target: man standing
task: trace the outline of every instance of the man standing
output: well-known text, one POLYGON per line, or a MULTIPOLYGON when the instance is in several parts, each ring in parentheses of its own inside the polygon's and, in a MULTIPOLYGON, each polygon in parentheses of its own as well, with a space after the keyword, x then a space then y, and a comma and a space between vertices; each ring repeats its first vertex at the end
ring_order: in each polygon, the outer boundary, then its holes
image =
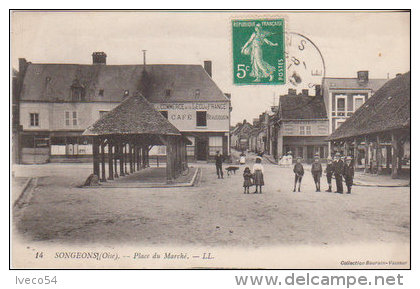
POLYGON ((222 178, 223 180, 223 171, 222 169, 223 157, 220 153, 220 151, 216 151, 216 155, 215 159, 216 169, 217 175, 219 179, 222 178))
POLYGON ((344 178, 347 188, 347 194, 351 194, 351 190, 353 182, 354 174, 354 168, 352 163, 352 159, 349 155, 346 159, 346 162, 344 166, 344 178))
POLYGON ((320 159, 318 155, 315 155, 314 158, 314 162, 312 165, 311 172, 313 176, 316 187, 316 192, 320 192, 320 179, 322 175, 322 166, 320 162, 320 159))
POLYGON ((342 178, 344 167, 344 163, 342 159, 340 157, 340 153, 337 153, 335 157, 334 174, 336 180, 336 184, 337 190, 335 193, 338 193, 343 194, 343 189, 342 178))
POLYGON ((331 157, 329 156, 328 155, 327 161, 326 174, 328 186, 329 188, 325 191, 328 192, 332 192, 332 178, 334 171, 334 165, 331 157))

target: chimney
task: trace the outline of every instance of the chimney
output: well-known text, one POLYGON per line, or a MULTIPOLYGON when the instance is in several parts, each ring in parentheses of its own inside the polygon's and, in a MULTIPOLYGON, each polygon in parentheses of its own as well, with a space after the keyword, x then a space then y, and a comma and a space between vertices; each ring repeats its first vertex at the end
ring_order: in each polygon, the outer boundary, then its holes
POLYGON ((208 60, 204 61, 204 68, 207 73, 211 78, 212 76, 212 61, 208 60))
POLYGON ((315 85, 315 96, 322 96, 322 94, 321 85, 315 85))
POLYGON ((106 64, 106 59, 107 55, 103 52, 96 52, 92 53, 92 56, 93 64, 106 64))
POLYGON ((288 95, 296 95, 296 89, 289 88, 288 91, 288 95))
POLYGON ((253 121, 253 126, 257 126, 259 122, 259 118, 254 118, 253 121))
POLYGON ((401 73, 397 73, 396 76, 397 77, 399 77, 403 75, 401 73))
POLYGON ((302 89, 302 95, 304 96, 308 96, 309 94, 309 90, 307 89, 302 89))
POLYGON ((230 100, 231 98, 231 93, 224 93, 226 97, 230 100))
POLYGON ((369 79, 369 71, 359 71, 358 70, 357 75, 358 82, 365 83, 367 83, 369 79))

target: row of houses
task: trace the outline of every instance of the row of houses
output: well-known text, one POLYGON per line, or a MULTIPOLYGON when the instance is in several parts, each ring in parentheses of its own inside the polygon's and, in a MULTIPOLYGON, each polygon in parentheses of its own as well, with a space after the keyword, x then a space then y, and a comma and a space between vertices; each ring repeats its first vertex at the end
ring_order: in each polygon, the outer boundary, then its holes
POLYGON ((399 143, 398 154, 400 170, 402 165, 410 159, 409 121, 410 117, 409 111, 410 91, 409 81, 410 74, 399 75, 394 79, 369 79, 369 71, 359 71, 356 78, 324 78, 321 86, 316 86, 315 95, 309 95, 307 90, 302 90, 299 94, 293 89, 289 89, 288 94, 280 96, 278 106, 272 107, 270 111, 262 113, 259 118, 254 120, 252 124, 245 121, 236 125, 231 131, 232 146, 237 149, 243 150, 247 149, 256 152, 262 152, 272 156, 277 162, 286 154, 290 153, 295 157, 301 157, 306 162, 311 163, 316 154, 324 159, 337 152, 354 156, 356 167, 362 167, 370 171, 389 171, 392 155, 392 134, 380 132, 398 129, 400 134, 395 135, 395 145, 399 143), (369 136, 366 141, 363 137, 372 131, 379 135, 379 139, 369 136), (405 107, 398 110, 395 100, 405 107), (384 101, 375 100, 383 97, 387 95, 384 101), (376 124, 374 129, 368 130, 372 124, 376 124), (353 125, 359 121, 363 124, 358 126, 353 125), (352 133, 342 132, 344 130, 352 130, 352 133), (395 123, 404 123, 395 128, 395 123), (398 94, 398 98, 389 94, 398 94), (394 120, 395 116, 402 121, 394 120), (404 111, 404 117, 400 114, 404 111), (392 117, 387 116, 392 113, 392 117))
MULTIPOLYGON (((181 64, 165 65, 146 64, 144 56, 144 64, 120 65, 107 65, 107 55, 103 52, 93 52, 91 64, 32 63, 23 58, 19 59, 19 70, 13 72, 12 110, 13 114, 12 136, 13 140, 13 160, 17 163, 37 163, 71 161, 88 161, 92 159, 92 138, 82 135, 85 129, 120 104, 123 100, 140 92, 148 102, 184 135, 188 138, 187 154, 189 159, 198 160, 209 160, 219 151, 226 155, 230 154, 229 139, 230 117, 231 109, 230 94, 222 92, 212 78, 212 61, 205 61, 203 65, 185 65, 181 64)), ((166 146, 157 146, 151 150, 149 154, 166 155, 166 146)))

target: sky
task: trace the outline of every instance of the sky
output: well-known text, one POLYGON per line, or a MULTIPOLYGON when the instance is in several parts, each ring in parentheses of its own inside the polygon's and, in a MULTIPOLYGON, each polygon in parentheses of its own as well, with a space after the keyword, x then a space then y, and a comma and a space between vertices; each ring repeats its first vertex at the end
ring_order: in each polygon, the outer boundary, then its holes
POLYGON ((104 51, 107 55, 107 64, 143 64, 142 50, 147 50, 147 64, 203 64, 204 60, 211 60, 213 64, 213 78, 222 91, 232 94, 232 125, 246 118, 249 122, 278 102, 278 96, 285 93, 290 85, 270 85, 234 86, 232 74, 231 20, 235 18, 284 18, 286 22, 286 30, 302 34, 317 45, 325 61, 326 77, 355 77, 358 70, 369 70, 369 78, 393 78, 398 73, 407 72, 410 68, 410 14, 402 12, 330 12, 279 11, 239 12, 141 12, 136 11, 100 12, 32 12, 15 11, 12 15, 11 38, 11 63, 14 68, 18 68, 18 58, 24 58, 34 63, 71 63, 90 64, 92 51, 104 51))

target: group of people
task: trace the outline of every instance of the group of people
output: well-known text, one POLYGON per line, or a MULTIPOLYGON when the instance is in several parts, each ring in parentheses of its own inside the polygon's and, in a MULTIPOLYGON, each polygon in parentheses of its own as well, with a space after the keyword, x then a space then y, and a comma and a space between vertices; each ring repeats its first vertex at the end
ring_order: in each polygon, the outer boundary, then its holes
MULTIPOLYGON (((327 192, 332 192, 332 179, 334 175, 336 185, 336 189, 335 193, 343 194, 343 179, 347 188, 347 194, 351 194, 352 184, 353 186, 354 170, 352 159, 350 156, 344 157, 340 153, 336 153, 333 160, 330 156, 327 159, 327 165, 325 170, 328 186, 327 192)), ((262 193, 262 186, 264 186, 264 169, 262 165, 262 157, 257 155, 255 163, 252 168, 252 170, 248 167, 244 168, 243 176, 244 180, 243 184, 244 190, 244 194, 250 194, 249 190, 251 186, 255 185, 255 193, 262 193)), ((321 192, 321 179, 323 172, 323 168, 319 156, 315 155, 311 170, 315 185, 316 192, 321 192)), ((295 175, 293 192, 296 192, 296 187, 299 193, 300 192, 302 179, 304 175, 304 170, 301 157, 297 157, 293 170, 295 175)), ((222 169, 223 157, 220 152, 216 152, 216 171, 219 178, 223 178, 223 171, 222 169)), ((246 156, 242 152, 241 157, 246 156)))
MULTIPOLYGON (((335 193, 343 194, 343 178, 347 188, 347 194, 351 194, 352 184, 353 186, 354 170, 352 159, 350 156, 345 157, 340 155, 340 153, 336 153, 333 160, 330 156, 327 159, 327 166, 325 171, 327 179, 328 187, 327 192, 332 192, 332 177, 334 176, 336 183, 336 189, 335 193)), ((316 192, 320 192, 320 182, 323 171, 322 165, 320 159, 318 155, 316 155, 313 163, 311 168, 311 172, 315 183, 316 188, 316 192)), ((295 179, 293 192, 296 192, 296 187, 298 184, 298 192, 300 192, 302 179, 304 174, 304 170, 301 162, 301 158, 298 157, 295 165, 293 171, 295 174, 295 179)))

